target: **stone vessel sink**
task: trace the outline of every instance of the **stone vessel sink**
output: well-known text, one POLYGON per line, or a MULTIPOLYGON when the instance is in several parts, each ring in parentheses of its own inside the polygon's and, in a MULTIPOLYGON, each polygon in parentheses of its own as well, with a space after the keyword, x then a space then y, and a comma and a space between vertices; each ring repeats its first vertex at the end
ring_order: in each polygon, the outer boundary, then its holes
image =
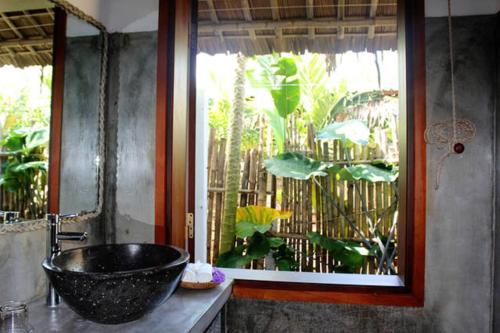
POLYGON ((60 296, 73 310, 86 319, 100 323, 109 324, 118 324, 138 319, 168 298, 175 290, 180 280, 182 273, 188 262, 189 254, 184 250, 170 246, 165 246, 150 244, 113 244, 84 247, 68 250, 62 252, 51 260, 46 259, 42 265, 51 282, 60 296))

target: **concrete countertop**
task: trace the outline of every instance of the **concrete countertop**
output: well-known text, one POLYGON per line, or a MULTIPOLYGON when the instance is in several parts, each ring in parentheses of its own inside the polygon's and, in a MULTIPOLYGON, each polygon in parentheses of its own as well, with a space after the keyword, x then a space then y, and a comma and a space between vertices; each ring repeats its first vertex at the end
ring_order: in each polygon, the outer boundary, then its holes
POLYGON ((35 329, 35 333, 42 332, 87 333, 111 333, 115 332, 126 333, 154 333, 158 332, 179 333, 194 332, 192 333, 204 332, 215 318, 230 296, 232 289, 232 280, 228 279, 225 282, 215 288, 207 290, 188 290, 180 288, 165 302, 156 308, 153 312, 134 322, 116 325, 102 325, 84 319, 70 309, 62 302, 59 308, 52 310, 45 306, 45 299, 40 299, 28 304, 29 322, 35 329))

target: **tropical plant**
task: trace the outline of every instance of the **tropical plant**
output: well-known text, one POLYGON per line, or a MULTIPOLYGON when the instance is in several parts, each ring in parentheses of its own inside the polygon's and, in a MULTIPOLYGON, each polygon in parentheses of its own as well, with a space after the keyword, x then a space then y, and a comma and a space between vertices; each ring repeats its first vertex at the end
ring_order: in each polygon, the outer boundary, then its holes
POLYGON ((238 54, 237 59, 238 66, 236 72, 236 78, 234 84, 234 94, 233 111, 231 115, 230 137, 227 152, 227 166, 225 184, 224 210, 221 228, 220 252, 224 253, 233 249, 235 237, 234 229, 235 229, 236 212, 240 180, 240 157, 242 130, 242 120, 244 109, 244 105, 245 91, 244 87, 245 83, 245 65, 246 59, 242 54, 238 54))
POLYGON ((297 76, 303 89, 301 91, 301 106, 304 110, 303 119, 306 123, 312 123, 317 131, 323 127, 330 111, 339 100, 343 96, 347 93, 347 88, 345 82, 341 82, 337 86, 332 80, 328 73, 326 59, 325 55, 314 53, 305 53, 307 54, 293 56, 298 68, 297 76))
POLYGON ((350 148, 354 145, 364 145, 368 143, 369 135, 369 129, 363 122, 352 120, 342 123, 333 123, 327 126, 318 133, 317 140, 340 140, 345 150, 344 153, 347 158, 347 165, 336 165, 330 162, 319 161, 307 157, 302 154, 288 152, 274 157, 265 161, 265 165, 268 171, 276 176, 301 180, 312 179, 319 189, 324 192, 326 197, 348 224, 359 240, 356 244, 350 241, 330 239, 327 237, 312 233, 308 235, 313 244, 321 246, 332 252, 335 260, 335 268, 339 271, 354 271, 362 265, 366 257, 372 256, 376 259, 379 273, 395 273, 395 268, 393 263, 396 253, 394 242, 397 220, 396 213, 388 235, 382 235, 378 228, 384 216, 397 209, 398 197, 395 184, 398 176, 398 169, 394 166, 377 163, 353 165, 350 156, 350 148), (368 226, 368 234, 358 227, 353 219, 346 211, 335 192, 324 187, 316 178, 326 176, 332 173, 337 179, 352 182, 356 194, 359 198, 368 226), (372 214, 368 211, 366 203, 358 184, 359 179, 371 182, 391 182, 395 194, 391 205, 374 221, 372 214))
POLYGON ((47 173, 48 165, 46 151, 49 139, 49 130, 47 128, 38 130, 26 129, 11 130, 0 143, 2 153, 8 157, 2 166, 2 173, 0 176, 0 185, 6 190, 10 192, 20 192, 21 206, 21 216, 33 218, 38 217, 41 208, 43 211, 45 188, 47 181, 47 173))
POLYGON ((267 207, 255 206, 247 206, 237 208, 236 231, 236 235, 242 244, 220 255, 217 260, 217 267, 235 268, 244 267, 253 260, 261 259, 269 255, 273 258, 279 270, 286 270, 288 271, 296 269, 298 265, 294 258, 295 251, 286 245, 284 239, 280 237, 276 237, 271 230, 273 222, 279 219, 285 219, 290 218, 292 212, 286 211, 281 211, 267 207))

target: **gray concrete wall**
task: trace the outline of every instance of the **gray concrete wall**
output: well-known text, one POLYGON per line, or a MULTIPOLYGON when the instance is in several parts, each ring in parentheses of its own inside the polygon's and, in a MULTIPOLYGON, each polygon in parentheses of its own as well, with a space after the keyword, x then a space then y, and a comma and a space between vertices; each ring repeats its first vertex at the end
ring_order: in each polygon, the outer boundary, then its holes
POLYGON ((112 242, 154 242, 154 193, 155 161, 155 125, 156 103, 156 31, 147 33, 121 34, 113 34, 111 40, 109 101, 108 126, 109 138, 116 145, 108 145, 107 153, 110 167, 107 174, 109 182, 106 191, 107 218, 115 223, 108 227, 107 241, 112 242))
POLYGON ((66 43, 63 117, 61 155, 61 181, 60 190, 62 194, 60 200, 60 210, 62 214, 96 211, 98 198, 98 166, 95 161, 98 154, 99 120, 99 93, 101 52, 98 35, 91 37, 78 37, 68 38, 66 43))
MULTIPOLYGON (((477 125, 477 136, 467 147, 463 157, 452 157, 445 163, 439 191, 434 191, 435 161, 444 152, 428 147, 428 173, 425 305, 424 309, 284 302, 232 299, 228 306, 228 328, 230 332, 488 332, 492 331, 493 303, 493 285, 494 181, 494 148, 495 98, 498 91, 495 85, 497 60, 495 47, 495 16, 479 16, 454 19, 458 107, 458 114, 471 120, 477 125)), ((449 67, 447 43, 447 27, 445 18, 426 19, 427 120, 429 124, 451 117, 449 67)))

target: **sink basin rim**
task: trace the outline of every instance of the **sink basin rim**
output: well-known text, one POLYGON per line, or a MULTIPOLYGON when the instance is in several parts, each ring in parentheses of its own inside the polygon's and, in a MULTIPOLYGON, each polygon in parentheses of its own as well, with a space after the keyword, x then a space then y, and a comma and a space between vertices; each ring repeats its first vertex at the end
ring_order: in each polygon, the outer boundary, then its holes
POLYGON ((85 246, 64 250, 57 256, 49 259, 45 258, 41 265, 48 270, 60 273, 80 275, 91 275, 95 277, 101 276, 108 278, 111 276, 121 275, 120 276, 139 273, 152 272, 180 265, 189 261, 190 256, 187 251, 178 247, 171 245, 162 245, 147 243, 118 243, 114 244, 103 244, 99 245, 85 246), (166 264, 137 269, 107 272, 86 272, 64 269, 54 264, 54 260, 65 253, 86 249, 100 247, 110 247, 118 245, 153 245, 157 247, 172 248, 180 253, 180 258, 166 264))

